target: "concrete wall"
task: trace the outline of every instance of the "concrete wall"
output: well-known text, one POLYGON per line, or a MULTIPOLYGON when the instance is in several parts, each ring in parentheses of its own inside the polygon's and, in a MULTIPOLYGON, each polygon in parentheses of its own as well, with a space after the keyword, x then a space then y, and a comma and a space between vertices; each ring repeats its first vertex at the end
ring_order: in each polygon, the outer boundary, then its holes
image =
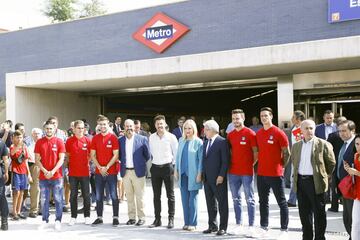
POLYGON ((5 95, 5 73, 89 65, 174 56, 225 50, 238 49, 278 44, 360 35, 359 21, 351 21, 334 24, 327 23, 327 0, 305 0, 299 1, 275 0, 193 0, 190 1, 92 18, 19 31, 0 34, 0 97, 5 95), (157 54, 132 38, 133 33, 160 10, 177 20, 190 27, 191 31, 171 47, 163 54, 157 54))
POLYGON ((46 90, 26 88, 15 88, 15 102, 16 107, 15 117, 9 117, 16 122, 23 122, 25 125, 28 132, 34 127, 42 127, 43 122, 50 116, 54 115, 58 117, 60 123, 59 127, 62 129, 68 129, 71 121, 83 118, 88 120, 93 129, 95 125, 96 117, 100 112, 100 101, 99 97, 87 97, 79 96, 79 93, 51 90, 46 90))

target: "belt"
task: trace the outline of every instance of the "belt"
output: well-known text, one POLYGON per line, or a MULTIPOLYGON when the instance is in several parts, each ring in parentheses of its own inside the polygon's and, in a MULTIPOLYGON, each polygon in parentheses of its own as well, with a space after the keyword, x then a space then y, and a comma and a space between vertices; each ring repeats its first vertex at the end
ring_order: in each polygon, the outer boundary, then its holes
POLYGON ((126 168, 126 170, 134 170, 134 168, 126 168))
POLYGON ((308 179, 312 179, 313 177, 313 175, 302 175, 298 174, 298 178, 304 180, 308 179))
POLYGON ((154 164, 152 164, 152 166, 160 168, 166 167, 171 165, 173 163, 167 163, 165 164, 160 165, 154 164))

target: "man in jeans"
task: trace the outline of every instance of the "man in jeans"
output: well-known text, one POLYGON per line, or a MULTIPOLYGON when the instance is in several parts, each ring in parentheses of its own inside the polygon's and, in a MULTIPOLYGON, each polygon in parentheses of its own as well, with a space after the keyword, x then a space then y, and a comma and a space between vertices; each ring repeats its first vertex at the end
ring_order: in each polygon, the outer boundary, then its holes
POLYGON ((85 130, 84 122, 80 120, 74 121, 74 135, 67 140, 66 145, 66 150, 68 158, 69 179, 71 191, 70 198, 71 214, 71 218, 69 224, 71 226, 75 224, 76 222, 78 206, 77 195, 78 197, 78 185, 80 184, 81 189, 81 193, 84 201, 84 210, 85 224, 87 225, 91 224, 90 221, 90 189, 89 185, 90 179, 89 177, 90 171, 89 165, 91 140, 84 136, 84 128, 85 130))
POLYGON ((255 216, 254 182, 254 165, 257 159, 257 152, 256 135, 254 131, 244 126, 245 115, 242 109, 234 109, 232 112, 232 122, 234 126, 234 130, 229 133, 227 137, 231 148, 231 158, 229 172, 229 184, 232 195, 234 207, 236 223, 237 226, 233 229, 233 234, 238 234, 243 231, 242 224, 242 220, 241 191, 240 193, 241 186, 243 186, 248 212, 249 234, 247 235, 252 236, 255 216))
POLYGON ((50 191, 52 191, 54 196, 56 212, 55 230, 60 231, 61 229, 62 212, 63 204, 62 200, 63 198, 63 185, 62 166, 64 162, 65 152, 65 146, 62 139, 55 137, 55 125, 50 121, 46 121, 44 126, 45 136, 37 141, 35 147, 35 162, 40 169, 40 173, 39 177, 40 181, 41 203, 42 209, 42 218, 43 222, 40 228, 40 230, 44 229, 48 224, 49 220, 49 213, 50 191))
POLYGON ((258 131, 256 135, 259 153, 258 154, 258 168, 257 187, 259 196, 260 210, 260 223, 261 227, 255 237, 259 238, 266 237, 269 223, 269 200, 270 188, 272 189, 280 209, 281 232, 279 237, 276 239, 288 239, 288 232, 287 234, 288 227, 289 215, 287 203, 285 196, 285 186, 283 174, 284 172, 284 168, 288 162, 290 154, 288 141, 287 137, 283 131, 274 125, 272 124, 273 114, 272 108, 265 107, 260 110, 260 116, 263 128, 258 131))
POLYGON ((96 193, 96 201, 97 219, 91 225, 96 226, 103 223, 103 202, 105 185, 108 184, 112 201, 113 213, 113 226, 116 227, 119 225, 118 215, 119 217, 119 202, 117 194, 117 175, 119 171, 118 160, 119 145, 117 137, 108 130, 110 130, 109 123, 109 119, 102 115, 98 117, 97 122, 100 129, 100 133, 93 137, 91 145, 91 157, 96 167, 95 177, 96 193))
POLYGON ((8 172, 9 161, 8 160, 8 150, 4 142, 0 139, 0 202, 1 222, 1 230, 5 231, 8 230, 8 220, 7 220, 9 212, 7 200, 5 194, 5 184, 8 180, 9 177, 8 172))

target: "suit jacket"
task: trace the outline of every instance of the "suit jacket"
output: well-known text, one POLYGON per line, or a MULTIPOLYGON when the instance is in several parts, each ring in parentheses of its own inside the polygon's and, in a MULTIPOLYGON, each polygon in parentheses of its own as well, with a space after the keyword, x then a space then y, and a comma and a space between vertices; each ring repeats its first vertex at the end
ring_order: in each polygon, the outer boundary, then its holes
MULTIPOLYGON (((146 162, 150 159, 150 155, 148 139, 146 137, 136 134, 134 135, 133 152, 133 161, 135 173, 137 177, 143 177, 145 176, 146 168, 146 162)), ((122 177, 124 177, 126 172, 126 136, 124 136, 118 139, 120 148, 119 150, 119 154, 121 165, 120 172, 122 177)))
POLYGON ((116 136, 119 137, 120 136, 120 132, 119 132, 117 127, 115 123, 114 123, 113 127, 113 131, 116 136))
POLYGON ((339 152, 343 144, 343 142, 339 135, 338 131, 337 131, 330 134, 329 135, 327 141, 331 143, 332 144, 335 157, 337 163, 339 152))
MULTIPOLYGON (((328 176, 331 175, 334 170, 335 166, 335 158, 331 144, 324 140, 316 137, 313 137, 313 144, 311 156, 311 163, 313 170, 313 177, 315 188, 316 194, 320 194, 326 192, 328 189, 328 176)), ((290 157, 293 164, 294 175, 293 178, 294 179, 293 184, 294 191, 297 192, 297 188, 298 170, 301 157, 301 153, 303 142, 303 140, 294 144, 292 148, 291 157, 290 157)))
MULTIPOLYGON (((326 138, 325 131, 325 123, 323 123, 318 125, 317 124, 315 131, 315 136, 322 139, 327 140, 326 138)), ((337 130, 337 128, 336 124, 332 124, 333 132, 336 132, 337 130)))
POLYGON ((180 127, 177 127, 173 129, 172 133, 175 135, 178 140, 182 137, 182 133, 180 129, 180 127))
MULTIPOLYGON (((353 163, 354 165, 354 156, 356 152, 355 143, 355 138, 349 145, 346 150, 343 157, 344 161, 346 161, 351 167, 353 163)), ((343 164, 341 164, 340 167, 340 176, 339 180, 341 180, 346 176, 349 174, 345 171, 343 164)), ((336 164, 338 164, 338 160, 337 158, 336 164)), ((335 171, 337 170, 335 167, 335 171)), ((337 168, 337 165, 336 166, 337 168)))
MULTIPOLYGON (((196 182, 197 175, 202 173, 203 151, 203 143, 201 139, 197 138, 194 139, 189 141, 188 152, 188 189, 189 191, 198 190, 202 188, 202 183, 200 182, 201 183, 196 182)), ((181 178, 180 174, 181 170, 181 166, 183 150, 186 142, 187 141, 180 137, 178 149, 176 157, 175 166, 176 171, 179 173, 179 178, 178 182, 180 188, 181 186, 181 178)))
POLYGON ((221 136, 217 136, 209 149, 207 155, 206 152, 207 145, 209 140, 206 140, 203 146, 203 171, 204 181, 210 184, 215 184, 218 176, 226 177, 228 169, 229 161, 230 161, 229 146, 227 140, 221 136))

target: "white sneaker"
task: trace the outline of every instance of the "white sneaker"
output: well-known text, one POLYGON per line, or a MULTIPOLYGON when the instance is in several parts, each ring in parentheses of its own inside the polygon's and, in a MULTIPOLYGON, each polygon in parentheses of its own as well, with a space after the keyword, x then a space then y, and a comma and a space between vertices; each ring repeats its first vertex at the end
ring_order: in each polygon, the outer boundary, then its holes
POLYGON ((56 220, 55 223, 55 229, 56 231, 60 231, 61 229, 61 222, 58 220, 56 220))
POLYGON ((249 226, 246 233, 246 237, 253 238, 255 238, 256 232, 255 227, 251 226, 249 226))
POLYGON ((91 220, 90 217, 85 217, 85 225, 90 225, 91 224, 91 220))
POLYGON ((71 226, 75 225, 76 221, 76 218, 71 218, 68 224, 70 226, 71 226))
POLYGON ((42 223, 38 226, 38 230, 41 231, 46 229, 49 225, 46 221, 42 221, 42 223))
POLYGON ((269 236, 268 230, 260 227, 261 228, 256 229, 254 232, 253 236, 252 236, 253 238, 264 239, 268 238, 269 236))
POLYGON ((240 235, 244 233, 244 227, 241 225, 236 225, 236 226, 229 230, 228 233, 231 235, 240 235))
POLYGON ((288 234, 288 232, 286 231, 281 231, 279 235, 278 240, 288 240, 289 239, 288 234))

